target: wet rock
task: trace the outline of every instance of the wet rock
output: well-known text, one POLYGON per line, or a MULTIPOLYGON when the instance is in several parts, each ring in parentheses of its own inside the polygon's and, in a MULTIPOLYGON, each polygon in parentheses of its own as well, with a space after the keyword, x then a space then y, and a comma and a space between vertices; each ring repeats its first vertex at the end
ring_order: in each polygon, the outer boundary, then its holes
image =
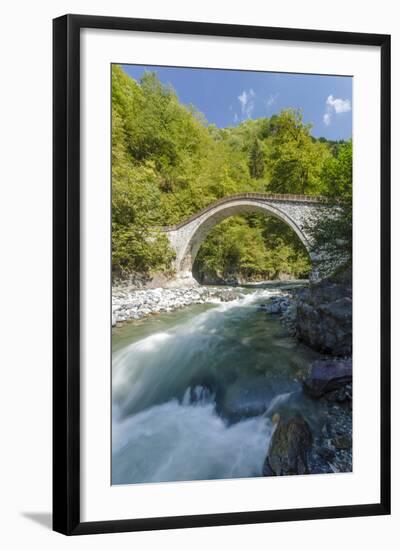
POLYGON ((340 402, 344 402, 347 398, 345 387, 348 383, 352 381, 352 358, 340 360, 321 360, 315 361, 312 365, 310 375, 303 382, 304 391, 310 396, 314 398, 318 398, 331 392, 338 390, 338 392, 333 398, 340 402), (342 393, 339 392, 343 389, 342 393))
POLYGON ((337 449, 342 450, 346 450, 351 448, 352 446, 352 438, 346 435, 337 435, 332 441, 333 444, 337 449))
POLYGON ((352 398, 350 393, 344 388, 346 387, 341 387, 341 388, 330 392, 325 395, 325 398, 329 401, 333 402, 342 403, 351 402, 352 398))
POLYGON ((284 293, 280 292, 280 294, 272 297, 265 303, 259 305, 258 308, 260 311, 264 311, 269 314, 279 314, 286 315, 287 310, 291 307, 293 308, 293 303, 291 297, 289 293, 284 293))
POLYGON ((312 445, 312 435, 311 430, 308 424, 301 416, 286 420, 280 419, 276 429, 272 437, 263 468, 263 475, 268 476, 272 475, 275 476, 305 474, 309 473, 309 456, 312 445))
POLYGON ((328 462, 334 460, 335 456, 335 451, 332 449, 328 447, 319 447, 321 448, 317 448, 316 452, 324 461, 328 462))
POLYGON ((273 314, 277 314, 281 312, 281 305, 279 301, 271 301, 271 303, 266 305, 265 308, 264 308, 267 313, 273 314))
POLYGON ((222 293, 221 293, 220 297, 221 301, 225 302, 232 301, 238 298, 238 296, 237 292, 231 291, 226 291, 222 293))
POLYGON ((271 419, 273 424, 278 424, 278 423, 280 419, 280 414, 278 413, 274 413, 272 417, 272 419, 271 419))

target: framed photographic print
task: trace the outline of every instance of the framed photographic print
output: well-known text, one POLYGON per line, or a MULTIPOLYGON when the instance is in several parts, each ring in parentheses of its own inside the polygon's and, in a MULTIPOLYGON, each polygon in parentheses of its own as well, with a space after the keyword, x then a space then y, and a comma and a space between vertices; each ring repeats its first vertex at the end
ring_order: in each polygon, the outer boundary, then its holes
POLYGON ((54 529, 66 535, 390 514, 390 37, 384 35, 74 15, 54 19, 54 479, 54 529))

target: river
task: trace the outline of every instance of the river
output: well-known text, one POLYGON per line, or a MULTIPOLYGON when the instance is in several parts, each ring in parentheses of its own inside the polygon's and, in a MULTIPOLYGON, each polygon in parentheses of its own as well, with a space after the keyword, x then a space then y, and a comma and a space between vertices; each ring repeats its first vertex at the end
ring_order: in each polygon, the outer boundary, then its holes
POLYGON ((246 296, 231 302, 193 305, 177 311, 152 316, 113 328, 112 387, 112 484, 120 484, 253 477, 262 475, 262 467, 274 427, 275 413, 282 415, 300 412, 316 431, 320 425, 325 413, 321 404, 306 397, 302 391, 301 380, 309 365, 320 356, 288 335, 276 315, 268 314, 260 308, 276 292, 270 285, 267 289, 245 290, 246 296))

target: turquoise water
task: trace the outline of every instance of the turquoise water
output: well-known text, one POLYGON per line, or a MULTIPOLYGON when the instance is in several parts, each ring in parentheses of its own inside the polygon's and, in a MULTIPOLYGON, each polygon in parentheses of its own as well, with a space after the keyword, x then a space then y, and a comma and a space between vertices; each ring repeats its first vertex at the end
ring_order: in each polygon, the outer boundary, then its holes
POLYGON ((270 288, 247 292, 245 297, 228 303, 199 305, 133 322, 113 329, 112 399, 113 403, 112 443, 112 484, 246 477, 260 476, 273 428, 272 416, 277 412, 282 415, 299 411, 314 427, 318 426, 323 414, 322 407, 302 394, 300 380, 312 361, 319 357, 317 353, 300 344, 286 333, 276 316, 267 314, 258 307, 274 293, 270 288))

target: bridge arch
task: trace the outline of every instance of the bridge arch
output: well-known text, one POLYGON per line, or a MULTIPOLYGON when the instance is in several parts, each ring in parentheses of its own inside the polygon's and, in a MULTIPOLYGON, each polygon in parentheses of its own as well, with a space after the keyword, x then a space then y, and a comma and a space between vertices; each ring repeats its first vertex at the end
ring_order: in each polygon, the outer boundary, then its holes
POLYGON ((201 220, 199 224, 194 227, 188 236, 186 245, 181 252, 181 256, 178 260, 177 266, 180 273, 191 272, 198 252, 202 244, 213 227, 217 225, 227 218, 237 215, 252 213, 262 213, 274 216, 287 224, 296 234, 307 250, 311 257, 312 254, 310 244, 306 236, 301 230, 293 219, 277 208, 269 204, 263 204, 248 200, 238 200, 223 205, 219 205, 209 212, 208 216, 201 220))
POLYGON ((274 195, 259 193, 248 193, 226 197, 212 204, 175 226, 163 228, 165 231, 176 254, 175 267, 177 277, 182 283, 186 279, 189 284, 193 282, 192 271, 194 261, 201 245, 212 228, 227 218, 236 215, 256 212, 271 215, 286 223, 295 233, 308 251, 313 266, 316 258, 312 250, 312 239, 307 233, 307 224, 317 211, 328 208, 324 200, 318 197, 291 195, 274 195))

